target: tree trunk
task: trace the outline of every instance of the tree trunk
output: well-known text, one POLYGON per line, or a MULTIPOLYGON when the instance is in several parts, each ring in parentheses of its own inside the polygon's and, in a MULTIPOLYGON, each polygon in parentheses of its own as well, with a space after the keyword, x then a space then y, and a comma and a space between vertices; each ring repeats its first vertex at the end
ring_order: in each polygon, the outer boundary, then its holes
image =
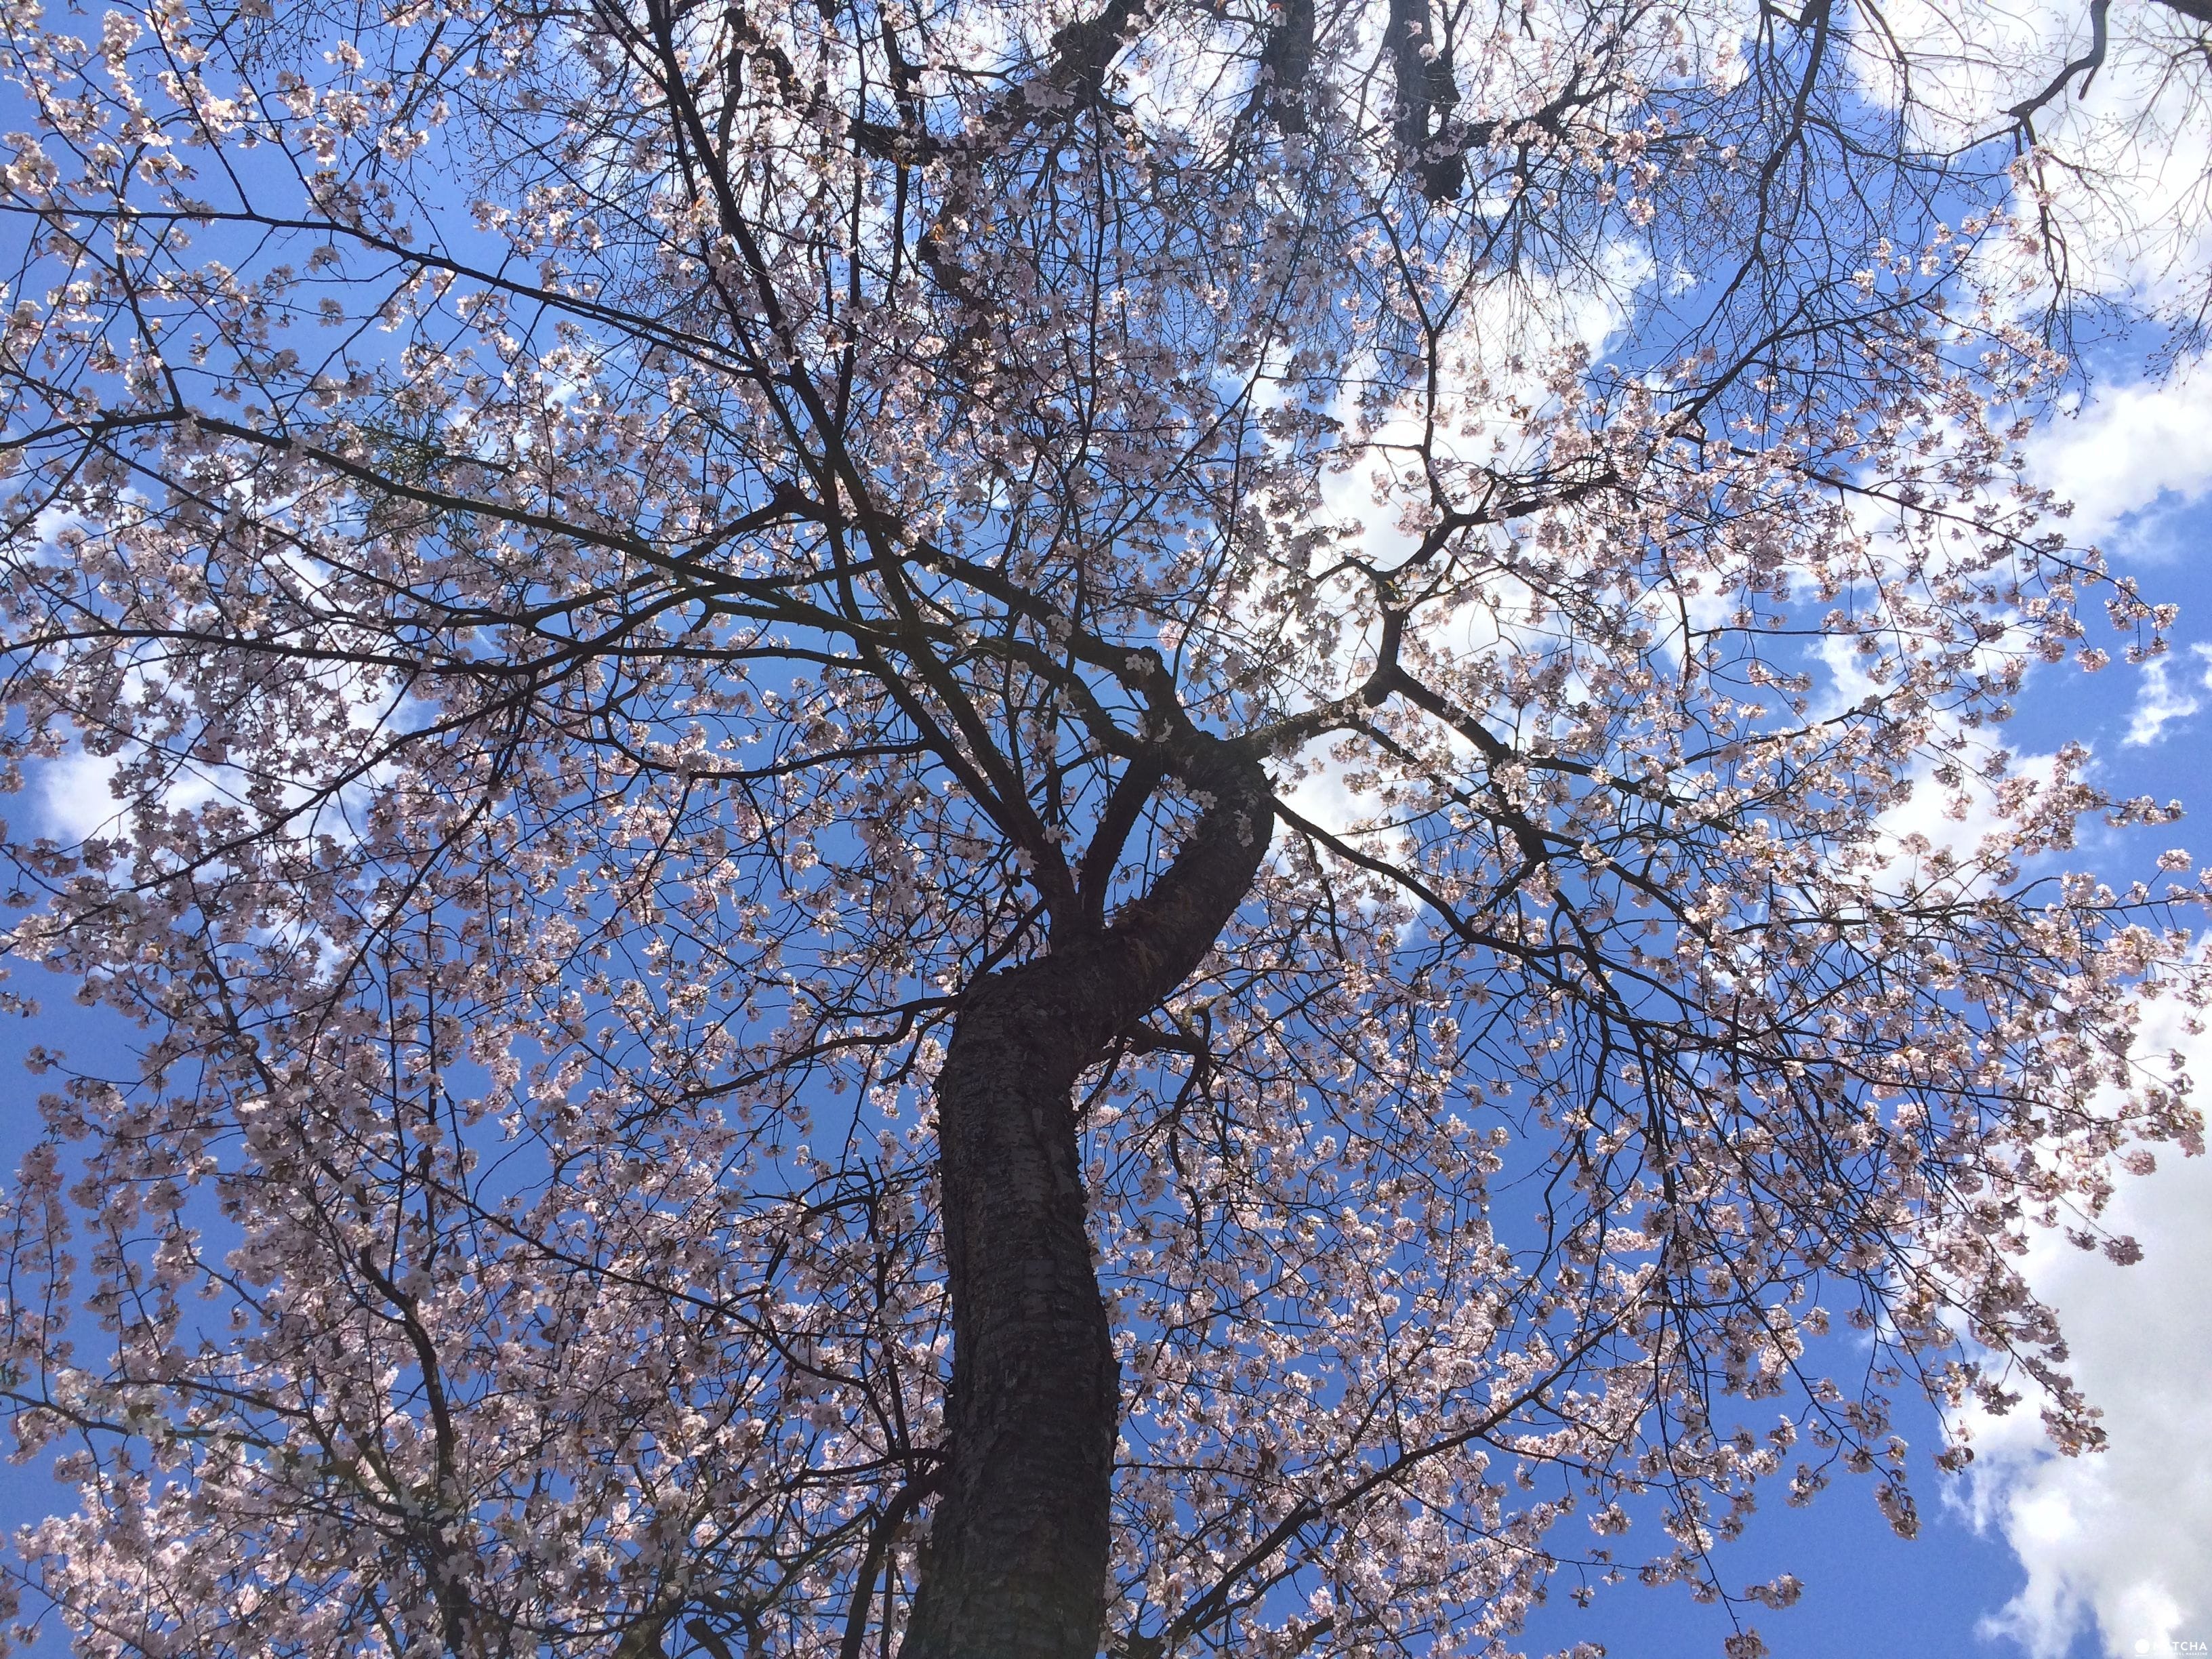
POLYGON ((1246 893, 1273 832, 1269 787, 1257 763, 1226 745, 1206 744, 1184 776, 1214 796, 1188 842, 1148 895, 1125 908, 1111 927, 969 988, 938 1085, 940 1185, 954 1337, 948 1462, 902 1659, 1093 1659, 1100 1645, 1109 1561, 1111 1478, 1118 1424, 1118 1367, 1093 1263, 1073 1097, 1075 1084, 1116 1036, 1139 1023, 1196 968, 1246 893))
POLYGON ((1085 1019, 1066 1004, 1069 975, 1050 957, 972 988, 938 1085, 945 1248, 953 1303, 954 1359, 950 1407, 952 1455, 933 1527, 930 1557, 903 1659, 1089 1659, 1097 1652, 1108 1556, 1109 1486, 1118 1419, 1118 1370, 1091 1257, 1071 1091, 1089 1055, 1077 1051, 1085 1019))

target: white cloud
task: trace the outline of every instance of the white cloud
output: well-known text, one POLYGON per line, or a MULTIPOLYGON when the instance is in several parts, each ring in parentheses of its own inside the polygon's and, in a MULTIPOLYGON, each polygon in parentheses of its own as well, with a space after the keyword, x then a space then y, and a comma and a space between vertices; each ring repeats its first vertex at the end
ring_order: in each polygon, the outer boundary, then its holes
POLYGON ((2075 506, 2069 533, 2081 540, 2119 543, 2118 550, 2140 556, 2166 551, 2156 532, 2173 511, 2212 500, 2212 363, 2160 380, 2138 382, 2104 392, 2077 413, 2046 425, 2030 444, 2031 476, 2075 506))
MULTIPOLYGON (((2189 1642, 2212 1642, 2212 1160, 2160 1148, 2160 1169, 2142 1179, 2125 1179, 2105 1220, 2112 1232, 2133 1234, 2146 1251, 2142 1263, 2123 1267, 2051 1234, 2036 1241, 2025 1267, 2032 1285, 2057 1309, 2070 1346, 2072 1375, 2104 1415, 2110 1443, 2104 1452, 2063 1458, 2045 1442, 2033 1399, 2002 1419, 1975 1415, 1972 1501, 1978 1523, 2000 1529, 2028 1574, 2021 1592, 1984 1626, 1984 1634, 2009 1637, 2037 1659, 2057 1659, 2092 1624, 2109 1656, 2189 1651, 2189 1642)), ((2143 1056, 2184 1052, 2196 1077, 2212 1079, 2212 1038, 2184 1031, 2179 1012, 2162 1005, 2146 1023, 2143 1056)))
POLYGON ((2168 725, 2196 715, 2203 706, 2195 691, 2212 690, 2212 647, 2202 642, 2191 646, 2191 654, 2197 659, 2196 686, 2175 686, 2168 658, 2154 659, 2145 665, 2125 741, 2130 746, 2147 746, 2160 741, 2168 725))
POLYGON ((1937 152, 2001 138, 2014 129, 2011 111, 2048 93, 2033 118, 2038 149, 2053 158, 2051 166, 2025 167, 2014 209, 2039 234, 1984 242, 1979 268, 2000 294, 2018 283, 2017 298, 2045 295, 2050 249, 2042 233, 2056 233, 2069 285, 2186 316, 2203 295, 2205 258, 2212 237, 2212 200, 2203 186, 2212 156, 2206 137, 2206 91, 2190 21, 2171 7, 2154 4, 2112 7, 2101 64, 2094 74, 2059 74, 2089 53, 2093 8, 2076 0, 2021 0, 2004 7, 1953 8, 1938 0, 1896 0, 1883 8, 1881 30, 1866 32, 1856 46, 1866 90, 1878 100, 1894 106, 1908 88, 1891 54, 1899 48, 1910 58, 1911 124, 1916 137, 1937 152))
POLYGON ((65 843, 73 843, 96 835, 114 835, 127 814, 127 805, 117 799, 110 785, 118 764, 113 758, 92 756, 77 748, 37 767, 38 796, 45 828, 65 843))
MULTIPOLYGON (((1629 298, 1656 276, 1649 257, 1630 243, 1611 244, 1583 283, 1540 283, 1541 303, 1498 285, 1479 290, 1446 331, 1435 407, 1409 397, 1361 434, 1349 465, 1322 476, 1317 520, 1342 533, 1337 553, 1354 553, 1370 568, 1395 569, 1415 553, 1422 536, 1401 517, 1409 503, 1425 500, 1425 477, 1412 457, 1425 444, 1449 474, 1494 466, 1508 472, 1538 464, 1547 416, 1557 405, 1551 381, 1565 353, 1597 357, 1629 320, 1629 298), (1501 370, 1496 343, 1504 339, 1518 346, 1511 368, 1501 370)), ((1510 618, 1528 605, 1529 589, 1502 574, 1461 604, 1430 606, 1415 623, 1430 649, 1463 661, 1506 650, 1526 634, 1510 618)), ((1284 801, 1299 816, 1377 854, 1395 854, 1403 837, 1360 828, 1382 814, 1378 792, 1349 787, 1348 766, 1309 750, 1301 761, 1312 769, 1285 792, 1284 801)), ((1378 642, 1340 623, 1339 682, 1304 688, 1289 700, 1294 708, 1351 690, 1378 642)), ((1347 430, 1360 431, 1363 412, 1348 390, 1339 396, 1334 412, 1347 430)), ((1351 580, 1339 583, 1335 615, 1351 614, 1351 580)), ((1727 602, 1718 596, 1700 600, 1720 611, 1727 602)), ((1448 740, 1462 753, 1473 746, 1455 735, 1448 740)))

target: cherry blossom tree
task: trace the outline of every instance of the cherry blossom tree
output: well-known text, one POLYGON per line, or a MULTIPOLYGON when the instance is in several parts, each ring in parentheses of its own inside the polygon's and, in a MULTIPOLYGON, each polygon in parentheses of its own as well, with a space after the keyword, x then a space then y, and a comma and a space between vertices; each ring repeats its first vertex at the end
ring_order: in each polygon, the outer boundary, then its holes
POLYGON ((9 839, 16 1008, 40 967, 137 1033, 128 1069, 40 1049, 46 1133, 7 1190, 1 1360, 19 1456, 52 1459, 77 1506, 21 1536, 17 1611, 94 1656, 1032 1656, 1504 1652, 1536 1600, 1631 1577, 1781 1607, 1794 1578, 1735 1589, 1714 1553, 1771 1490, 1805 1502, 1842 1466, 1914 1527, 1901 1397, 2002 1405, 2032 1376, 2068 1449, 2099 1432, 2013 1260, 2038 1225, 2129 1255, 2096 1222, 2119 1165, 2203 1144, 2185 1081, 2132 1038, 2147 1001, 2204 994, 2180 921, 2204 888, 2068 873, 2082 823, 2160 824, 2175 809, 2101 794, 2082 749, 2022 763, 2000 730, 2032 668, 2157 650, 2168 614, 2068 542, 2018 457, 2025 422, 2069 374, 2050 112, 1990 102, 1967 143, 1928 139, 1917 38, 1870 8, 1599 0, 1508 7, 1040 0, 407 0, 389 9, 182 1, 55 19, 10 0, 4 571, 8 783, 37 795, 63 763, 106 780, 103 823, 63 837, 27 799, 9 839))

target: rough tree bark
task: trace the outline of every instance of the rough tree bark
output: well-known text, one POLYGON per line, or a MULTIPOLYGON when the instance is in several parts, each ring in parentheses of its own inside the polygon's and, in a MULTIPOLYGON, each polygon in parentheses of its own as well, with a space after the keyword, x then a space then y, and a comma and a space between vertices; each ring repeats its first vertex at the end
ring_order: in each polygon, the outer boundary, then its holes
POLYGON ((948 1465, 902 1659, 1092 1659, 1099 1649, 1109 1556, 1111 1473, 1118 1425, 1118 1369, 1089 1240, 1073 1097, 1079 1075, 1163 1002, 1200 962, 1248 891, 1273 831, 1270 789, 1258 762, 1237 746, 1188 733, 1178 775, 1212 799, 1186 843, 1149 893, 1124 908, 1111 926, 1084 931, 1044 956, 969 987, 937 1087, 942 1202, 954 1335, 948 1465))

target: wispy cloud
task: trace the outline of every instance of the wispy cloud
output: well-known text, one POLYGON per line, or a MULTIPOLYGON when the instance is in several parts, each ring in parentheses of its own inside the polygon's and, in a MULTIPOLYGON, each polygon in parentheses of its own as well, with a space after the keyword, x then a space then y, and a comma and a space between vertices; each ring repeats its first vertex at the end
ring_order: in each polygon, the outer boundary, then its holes
POLYGON ((2147 746, 2160 742, 2170 725, 2197 714, 2203 706, 2198 691, 2212 691, 2212 646, 2199 642, 2190 647, 2190 655, 2197 660, 2183 668, 2185 675, 2194 670, 2194 681, 2177 684, 2170 659, 2155 658, 2144 666, 2125 741, 2130 746, 2147 746))

